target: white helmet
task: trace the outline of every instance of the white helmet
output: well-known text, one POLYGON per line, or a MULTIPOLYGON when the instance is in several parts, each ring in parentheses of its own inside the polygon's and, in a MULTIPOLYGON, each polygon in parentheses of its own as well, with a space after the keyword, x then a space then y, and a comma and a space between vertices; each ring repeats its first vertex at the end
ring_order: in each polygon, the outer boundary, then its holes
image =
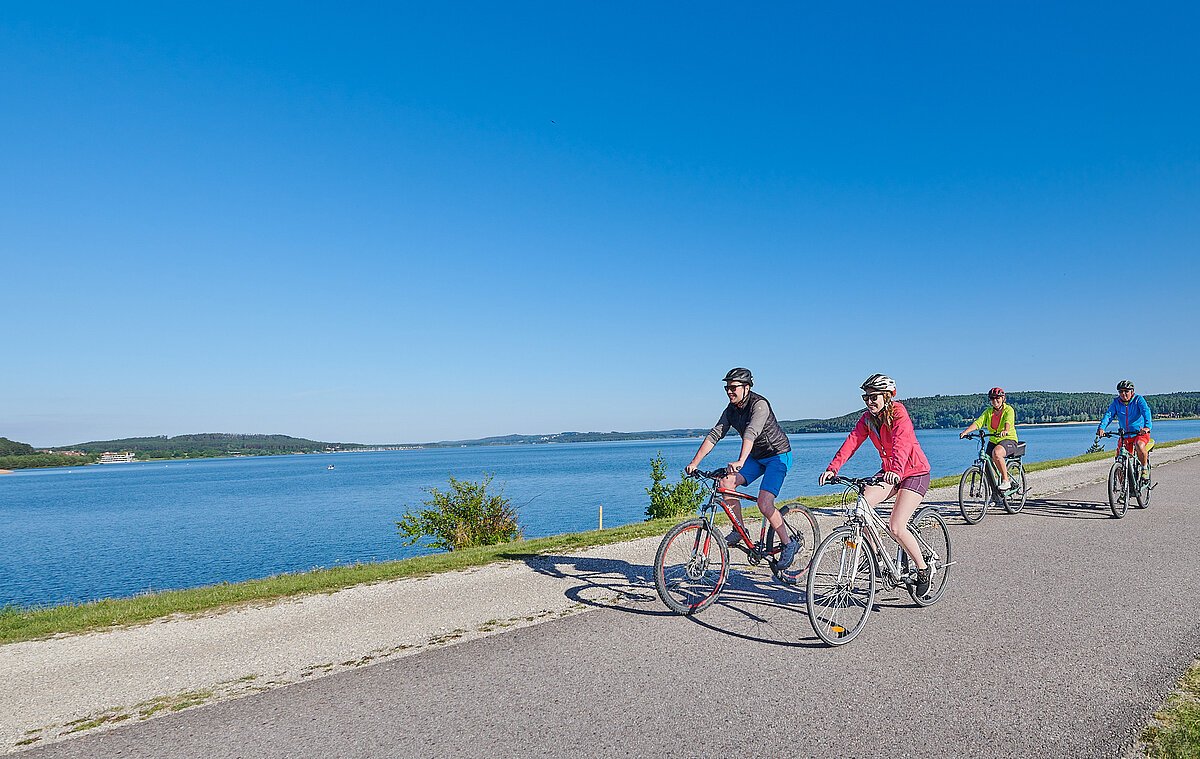
POLYGON ((896 384, 894 380, 887 375, 879 374, 874 374, 865 380, 861 387, 864 392, 889 392, 894 394, 896 391, 896 384))

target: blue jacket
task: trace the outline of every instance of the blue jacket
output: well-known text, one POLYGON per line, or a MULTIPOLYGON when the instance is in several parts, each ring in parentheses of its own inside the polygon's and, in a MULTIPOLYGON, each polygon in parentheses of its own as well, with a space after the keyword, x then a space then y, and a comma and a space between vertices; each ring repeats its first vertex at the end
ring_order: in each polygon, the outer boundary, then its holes
POLYGON ((1103 429, 1112 419, 1116 419, 1122 431, 1126 433, 1135 432, 1142 428, 1152 429, 1152 420, 1150 408, 1142 396, 1135 394, 1127 405, 1120 402, 1119 396, 1113 399, 1099 424, 1099 428, 1103 429))

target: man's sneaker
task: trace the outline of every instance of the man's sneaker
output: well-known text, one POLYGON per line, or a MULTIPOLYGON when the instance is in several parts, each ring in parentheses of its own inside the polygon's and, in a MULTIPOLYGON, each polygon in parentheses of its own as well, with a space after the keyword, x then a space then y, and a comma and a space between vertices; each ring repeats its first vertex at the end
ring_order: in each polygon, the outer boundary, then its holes
POLYGON ((1140 477, 1141 483, 1145 484, 1150 481, 1150 471, 1148 467, 1142 469, 1140 477))
POLYGON ((793 563, 800 548, 800 541, 792 539, 788 544, 783 547, 780 557, 777 561, 776 566, 777 570, 782 571, 788 569, 793 563))
POLYGON ((931 570, 927 566, 926 568, 917 570, 915 584, 915 592, 918 597, 923 597, 928 594, 931 582, 931 570))
POLYGON ((1006 493, 1012 490, 1015 486, 1015 482, 1010 480, 1008 483, 1002 483, 998 486, 1000 491, 1006 493))
POLYGON ((725 541, 729 547, 735 547, 742 539, 741 535, 735 530, 728 533, 725 537, 725 541))

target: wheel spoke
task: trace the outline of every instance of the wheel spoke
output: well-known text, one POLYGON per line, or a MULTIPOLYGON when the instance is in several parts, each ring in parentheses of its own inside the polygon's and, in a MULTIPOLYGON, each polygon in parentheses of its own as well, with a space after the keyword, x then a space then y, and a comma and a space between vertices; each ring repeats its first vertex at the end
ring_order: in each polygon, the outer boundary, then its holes
POLYGON ((866 554, 850 528, 840 528, 822 542, 814 557, 808 580, 808 610, 813 629, 822 640, 831 646, 848 642, 859 632, 868 620, 874 597, 875 583, 872 559, 861 560, 866 554))

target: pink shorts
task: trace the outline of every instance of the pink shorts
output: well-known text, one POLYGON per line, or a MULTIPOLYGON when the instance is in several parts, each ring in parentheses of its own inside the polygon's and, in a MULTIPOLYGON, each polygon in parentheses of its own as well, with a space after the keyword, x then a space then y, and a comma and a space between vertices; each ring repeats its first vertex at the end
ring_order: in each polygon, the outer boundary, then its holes
MULTIPOLYGON (((929 473, 917 475, 911 475, 902 479, 897 486, 898 489, 902 489, 909 490, 923 497, 927 493, 931 480, 929 473)), ((885 473, 881 470, 876 476, 881 476, 885 473)))

